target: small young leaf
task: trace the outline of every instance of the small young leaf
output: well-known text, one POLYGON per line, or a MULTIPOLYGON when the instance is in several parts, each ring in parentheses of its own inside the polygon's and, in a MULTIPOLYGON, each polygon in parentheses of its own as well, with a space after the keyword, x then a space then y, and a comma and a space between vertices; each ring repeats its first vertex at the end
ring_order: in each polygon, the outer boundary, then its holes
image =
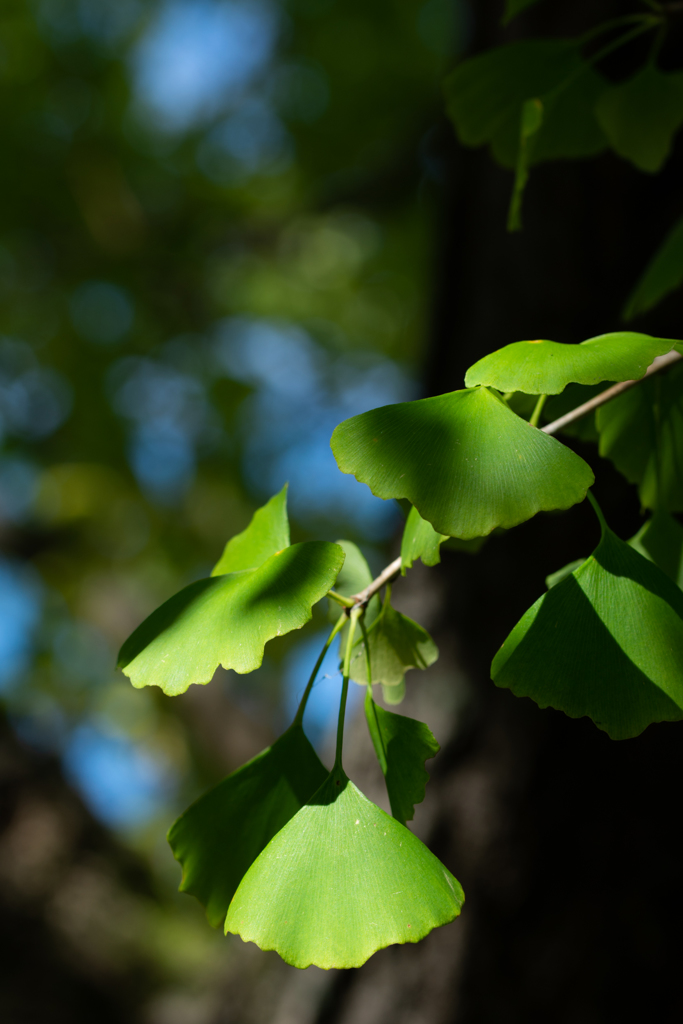
POLYGON ((655 563, 672 580, 683 589, 683 526, 666 512, 656 510, 634 537, 628 541, 629 545, 646 558, 655 563))
POLYGON ((224 922, 230 902, 244 874, 269 841, 297 812, 325 781, 328 774, 299 725, 293 725, 275 743, 203 795, 173 825, 167 834, 174 856, 184 868, 180 890, 192 894, 205 906, 208 920, 215 927, 224 922))
POLYGON ((413 507, 410 512, 404 530, 401 547, 401 571, 404 576, 407 569, 412 567, 414 561, 420 558, 425 566, 433 566, 440 562, 440 545, 446 540, 448 536, 436 532, 429 522, 421 518, 417 509, 413 507))
POLYGON ((464 539, 485 536, 498 526, 511 528, 543 510, 567 508, 583 499, 594 478, 590 467, 569 449, 516 416, 497 395, 482 387, 412 402, 382 407, 349 419, 336 427, 331 444, 340 469, 368 485, 373 493, 382 498, 408 498, 439 533, 464 539))
POLYGON ((183 693, 193 683, 209 683, 219 664, 240 673, 249 673, 261 665, 265 644, 271 639, 303 626, 311 617, 311 608, 331 587, 343 563, 344 553, 338 545, 322 542, 306 542, 289 547, 267 559, 258 569, 208 578, 189 585, 155 611, 138 627, 121 648, 118 664, 136 687, 159 685, 168 696, 183 693))
POLYGON ((544 340, 515 342, 482 358, 467 371, 465 380, 468 387, 482 384, 494 387, 503 392, 523 392, 536 395, 544 394, 553 395, 560 394, 571 381, 587 386, 607 381, 617 382, 641 378, 654 358, 672 350, 676 342, 671 339, 654 338, 647 335, 629 332, 618 332, 592 338, 579 344, 567 344, 544 340))
POLYGON ((683 122, 683 72, 663 73, 651 63, 647 63, 629 80, 606 90, 600 97, 595 107, 597 119, 615 152, 632 163, 641 170, 652 173, 659 171, 670 153, 673 136, 683 122))
POLYGON ((452 921, 460 912, 464 899, 461 886, 435 856, 406 828, 368 800, 338 768, 311 799, 270 842, 244 876, 230 906, 224 929, 267 950, 275 950, 288 963, 301 969, 313 964, 324 969, 360 967, 377 950, 396 943, 417 942, 437 927, 452 921))
POLYGON ((281 491, 270 499, 266 504, 255 512, 249 525, 244 531, 229 540, 220 559, 212 571, 211 576, 220 575, 257 568, 270 557, 290 545, 289 524, 287 514, 287 484, 281 491))
POLYGON ((596 416, 596 423, 600 436, 599 452, 601 456, 609 458, 629 482, 639 485, 639 497, 644 508, 683 511, 683 477, 681 473, 683 446, 683 365, 677 364, 665 375, 653 375, 598 409, 596 416))
POLYGON ((372 741, 385 778, 393 816, 404 825, 414 817, 414 806, 424 800, 426 785, 430 777, 425 769, 425 761, 435 756, 441 748, 426 724, 416 720, 390 712, 375 703, 368 686, 365 701, 365 713, 372 741))
MULTIPOLYGON (((428 633, 414 621, 393 609, 390 604, 386 604, 380 614, 379 621, 366 631, 370 650, 372 683, 382 683, 387 687, 401 685, 406 671, 412 668, 424 669, 435 662, 438 657, 438 649, 428 633)), ((352 657, 350 671, 351 678, 360 684, 368 683, 365 643, 362 636, 355 645, 352 657)))
POLYGON ((623 312, 624 319, 628 320, 653 308, 669 293, 679 288, 683 282, 683 217, 674 226, 660 247, 652 258, 628 300, 623 312))
POLYGON ((638 736, 651 722, 683 720, 683 594, 665 574, 605 528, 599 545, 591 557, 538 600, 519 621, 498 652, 492 664, 492 677, 498 686, 510 688, 517 696, 529 696, 541 707, 554 707, 575 718, 586 715, 615 740, 638 736))

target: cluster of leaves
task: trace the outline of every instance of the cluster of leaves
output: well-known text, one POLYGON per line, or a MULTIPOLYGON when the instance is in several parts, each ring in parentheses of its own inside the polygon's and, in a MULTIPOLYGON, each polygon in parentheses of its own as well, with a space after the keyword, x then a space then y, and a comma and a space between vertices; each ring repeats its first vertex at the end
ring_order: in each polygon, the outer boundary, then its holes
MULTIPOLYGON (((229 541, 210 578, 191 584, 151 615, 123 645, 119 663, 135 686, 158 685, 170 696, 210 680, 219 664, 245 674, 259 666, 268 640, 303 626, 323 597, 343 609, 315 666, 292 725, 276 743, 198 800, 171 828, 168 839, 183 868, 182 888, 200 898, 211 922, 279 954, 294 966, 355 967, 389 943, 413 942, 458 915, 465 896, 453 876, 406 827, 425 791, 425 762, 439 747, 426 725, 377 705, 371 687, 379 683, 389 704, 401 701, 406 669, 431 665, 439 653, 425 630, 392 608, 390 586, 381 604, 378 593, 391 571, 375 580, 355 544, 311 541, 290 546, 285 488, 256 513, 247 529, 229 541), (371 740, 385 777, 393 818, 368 801, 345 775, 342 764, 345 705, 350 678, 366 687, 365 711, 371 740), (304 709, 327 647, 342 633, 343 675, 336 757, 331 772, 324 768, 303 732, 304 709)), ((514 343, 484 358, 468 370, 465 389, 433 398, 382 407, 345 421, 333 432, 332 447, 339 466, 384 499, 407 499, 411 504, 399 560, 389 570, 405 572, 417 559, 436 565, 444 540, 484 538, 497 528, 509 529, 545 510, 566 509, 588 496, 596 509, 603 537, 591 556, 549 577, 549 589, 522 618, 494 658, 491 672, 496 684, 575 717, 586 715, 615 739, 635 736, 654 721, 683 720, 683 596, 679 588, 683 531, 670 512, 683 509, 675 458, 683 439, 683 366, 678 365, 663 379, 651 376, 601 408, 595 420, 602 450, 641 490, 641 501, 655 513, 629 545, 612 534, 589 491, 595 476, 586 462, 538 425, 546 397, 573 385, 575 397, 601 383, 640 379, 657 357, 680 358, 672 340, 619 332, 571 346, 543 340, 514 343), (512 408, 519 395, 538 396, 529 422, 512 408)))
MULTIPOLYGON (((532 166, 551 159, 592 157, 609 148, 642 172, 654 174, 662 168, 671 152, 674 138, 683 124, 683 70, 663 71, 658 67, 658 54, 668 29, 667 12, 654 2, 649 10, 606 22, 573 39, 527 39, 497 47, 461 62, 445 81, 447 109, 461 142, 468 146, 489 145, 496 162, 516 172, 508 220, 509 230, 520 229, 522 197, 532 166), (652 34, 653 41, 646 60, 624 81, 613 82, 600 70, 605 59, 641 35, 652 34)), ((683 284, 683 219, 673 226, 625 305, 624 314, 626 320, 655 306, 667 293, 683 284)), ((509 20, 537 0, 509 0, 505 18, 509 20)))

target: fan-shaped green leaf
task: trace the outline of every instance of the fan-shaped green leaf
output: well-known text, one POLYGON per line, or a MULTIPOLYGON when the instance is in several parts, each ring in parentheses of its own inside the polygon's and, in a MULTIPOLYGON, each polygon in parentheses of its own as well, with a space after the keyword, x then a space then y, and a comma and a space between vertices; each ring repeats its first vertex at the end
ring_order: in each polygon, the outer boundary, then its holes
POLYGON ((405 575, 406 569, 411 568, 415 560, 420 558, 425 566, 433 566, 440 562, 440 546, 448 536, 436 532, 430 524, 420 516, 418 510, 413 507, 409 514, 403 534, 401 548, 401 562, 402 574, 405 575))
POLYGON ((230 902, 244 874, 269 841, 293 816, 325 781, 328 774, 299 725, 293 725, 275 743, 203 795, 172 825, 167 839, 184 872, 179 890, 192 894, 205 906, 208 920, 215 927, 224 922, 230 902))
POLYGON ((516 416, 501 399, 483 387, 373 410, 339 424, 332 437, 332 447, 340 469, 368 485, 373 493, 383 498, 408 498, 439 533, 466 539, 486 535, 498 526, 512 527, 543 510, 567 508, 584 498, 594 476, 586 463, 567 448, 516 416))
POLYGON ((663 73, 651 63, 647 63, 629 80, 606 90, 598 99, 595 110, 597 118, 614 151, 643 171, 657 173, 670 153, 673 136, 683 122, 683 72, 663 73))
POLYGON ((596 423, 600 436, 599 451, 601 456, 609 458, 623 475, 632 483, 638 484, 641 504, 648 509, 660 508, 672 511, 683 511, 683 365, 677 364, 669 373, 653 375, 598 409, 596 416, 596 423))
POLYGON ((683 282, 683 217, 674 226, 660 247, 652 258, 628 300, 623 313, 624 318, 628 320, 655 307, 666 295, 680 287, 683 282))
MULTIPOLYGON (((438 649, 428 633, 414 621, 394 609, 386 602, 378 619, 366 632, 370 651, 372 683, 382 683, 387 686, 398 685, 402 682, 406 671, 412 668, 426 668, 438 659, 438 649)), ((360 684, 368 683, 365 643, 362 636, 355 645, 350 668, 350 677, 360 684)))
POLYGON ((425 790, 429 777, 425 769, 425 761, 435 756, 441 748, 427 725, 411 718, 390 712, 375 703, 369 686, 365 700, 365 713, 372 741, 385 778, 393 816, 403 824, 414 817, 414 806, 424 800, 425 790))
POLYGON ((166 602, 142 623, 121 648, 118 664, 136 687, 158 684, 169 696, 183 693, 191 683, 209 683, 219 664, 240 673, 249 673, 261 665, 265 643, 271 639, 303 626, 311 617, 311 607, 330 589, 342 565, 344 554, 338 545, 321 542, 307 542, 289 547, 267 559, 259 569, 213 577, 192 583, 166 602))
POLYGON ((276 835, 246 873, 229 908, 225 929, 266 950, 275 949, 286 962, 302 969, 312 964, 325 969, 359 967, 377 950, 396 943, 417 942, 436 927, 448 923, 459 914, 465 897, 457 880, 411 832, 372 803, 350 782, 341 769, 335 769, 315 796, 276 835))
POLYGON ((608 381, 617 382, 641 378, 655 357, 670 352, 676 341, 630 332, 619 332, 591 338, 580 344, 566 344, 545 340, 516 342, 485 356, 467 371, 465 380, 468 387, 482 384, 494 387, 503 392, 524 392, 530 394, 559 394, 571 382, 587 385, 608 381))
POLYGON ((656 510, 634 537, 627 543, 646 558, 652 561, 676 583, 679 587, 683 588, 683 526, 666 512, 656 510))
POLYGON ((497 685, 510 688, 518 696, 529 696, 541 707, 554 707, 573 717, 588 716, 615 740, 636 736, 653 722, 683 720, 683 594, 664 573, 605 528, 600 544, 590 558, 533 604, 510 634, 492 662, 492 676, 497 685))
POLYGON ((582 60, 579 47, 571 40, 530 40, 504 45, 462 62, 445 80, 448 113, 462 142, 472 147, 490 142, 495 160, 512 169, 517 163, 522 105, 527 100, 538 98, 542 100, 557 89, 558 93, 551 105, 544 103, 543 127, 535 144, 531 162, 567 157, 581 157, 595 154, 606 146, 606 139, 595 118, 593 110, 596 100, 606 85, 606 81, 582 60))
POLYGON ((244 531, 229 540, 220 559, 212 571, 212 576, 226 574, 259 567, 268 558, 290 545, 289 523, 287 513, 287 484, 281 491, 270 499, 266 504, 255 512, 249 525, 244 531))

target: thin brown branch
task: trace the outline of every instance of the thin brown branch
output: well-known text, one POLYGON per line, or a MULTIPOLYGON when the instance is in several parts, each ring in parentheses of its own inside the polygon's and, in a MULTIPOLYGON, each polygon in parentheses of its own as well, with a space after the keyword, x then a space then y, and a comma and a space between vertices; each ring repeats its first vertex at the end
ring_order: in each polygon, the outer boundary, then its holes
POLYGON ((618 383, 554 421, 540 429, 547 434, 553 434, 586 415, 634 386, 647 377, 669 366, 683 358, 676 350, 656 358, 646 372, 643 378, 618 383))
POLYGON ((401 557, 399 556, 393 561, 363 590, 352 596, 356 607, 366 603, 394 576, 401 570, 401 557))

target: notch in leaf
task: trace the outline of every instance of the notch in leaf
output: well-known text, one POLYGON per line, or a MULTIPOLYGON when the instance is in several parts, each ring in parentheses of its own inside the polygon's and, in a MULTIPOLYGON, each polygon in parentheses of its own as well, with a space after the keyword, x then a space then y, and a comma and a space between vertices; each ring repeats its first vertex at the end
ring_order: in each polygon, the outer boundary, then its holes
POLYGON ((208 920, 215 927, 224 922, 230 902, 244 874, 269 842, 324 782, 328 774, 298 723, 289 728, 275 743, 203 795, 182 814, 169 830, 168 841, 175 857, 182 865, 183 873, 180 889, 193 895, 205 906, 208 920))
POLYGON ((498 686, 510 688, 517 696, 529 696, 541 707, 553 707, 573 717, 587 716, 614 740, 638 736, 651 722, 683 720, 683 592, 658 568, 613 534, 602 520, 602 539, 592 556, 539 599, 520 620, 497 653, 492 665, 492 678, 498 686))
POLYGON ((343 422, 333 433, 331 445, 340 469, 367 484, 375 495, 384 498, 407 498, 439 534, 466 539, 488 535, 495 527, 511 528, 543 510, 564 509, 582 500, 594 478, 590 467, 569 449, 516 416, 497 395, 485 388, 474 388, 414 402, 381 407, 343 422))
POLYGON ((376 704, 368 686, 365 699, 365 714, 374 748, 385 778, 393 816, 403 824, 413 819, 415 805, 423 801, 429 776, 425 768, 425 762, 437 754, 440 747, 427 725, 411 718, 393 713, 376 704))
POLYGON ((460 884, 416 836, 366 798, 338 766, 315 795, 270 842, 244 876, 229 908, 224 929, 267 950, 275 950, 288 963, 301 969, 313 964, 324 969, 359 967, 377 950, 396 943, 417 942, 435 928, 453 920, 460 912, 465 897, 460 884))

